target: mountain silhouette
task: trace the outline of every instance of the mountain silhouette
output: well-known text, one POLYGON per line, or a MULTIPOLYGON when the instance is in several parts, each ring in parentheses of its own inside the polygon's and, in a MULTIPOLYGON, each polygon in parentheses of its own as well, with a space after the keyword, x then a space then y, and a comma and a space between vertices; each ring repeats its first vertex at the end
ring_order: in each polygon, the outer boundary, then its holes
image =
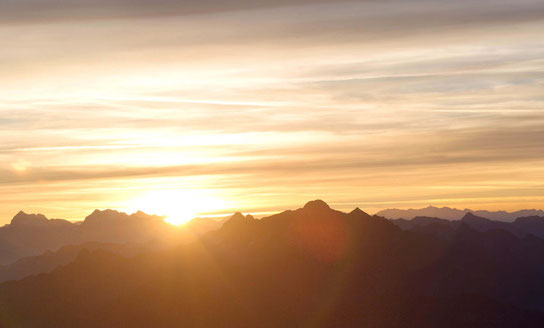
POLYGON ((222 220, 216 220, 200 218, 188 223, 184 229, 177 229, 163 221, 164 217, 153 215, 149 215, 139 211, 130 215, 113 210, 96 210, 81 222, 74 222, 58 219, 47 219, 43 214, 27 214, 22 211, 15 215, 10 224, 0 227, 0 265, 6 265, 12 263, 21 258, 39 255, 48 250, 55 251, 65 245, 76 245, 90 242, 111 243, 144 243, 154 241, 158 243, 169 243, 192 240, 197 235, 219 228, 222 220))
POLYGON ((54 252, 49 250, 40 255, 36 256, 26 257, 18 260, 10 265, 0 266, 0 282, 12 280, 18 280, 28 276, 50 272, 60 266, 66 265, 74 261, 82 251, 105 250, 128 257, 136 255, 147 249, 146 245, 140 244, 132 244, 128 243, 124 244, 104 243, 90 242, 85 244, 64 246, 54 252))
POLYGON ((427 233, 438 235, 445 237, 452 234, 461 224, 465 224, 475 230, 484 232, 495 229, 507 231, 519 237, 524 237, 530 235, 534 235, 544 239, 544 217, 535 216, 518 218, 513 222, 506 222, 490 220, 473 214, 470 212, 464 215, 462 219, 453 221, 431 217, 416 217, 412 220, 400 219, 391 221, 402 229, 416 232, 427 233))
POLYGON ((27 226, 38 227, 42 227, 51 224, 57 223, 61 224, 70 222, 59 220, 48 220, 44 215, 40 214, 27 214, 21 211, 15 215, 12 220, 10 224, 14 227, 22 227, 27 226))
POLYGON ((0 228, 0 264, 7 264, 16 260, 22 257, 38 255, 47 250, 54 250, 61 246, 70 244, 77 243, 78 239, 78 226, 68 221, 62 220, 49 220, 44 216, 40 214, 27 214, 21 211, 12 219, 11 223, 0 228))
POLYGON ((544 210, 522 210, 513 212, 499 211, 494 211, 478 210, 476 211, 468 209, 461 210, 453 208, 445 207, 438 208, 433 206, 419 209, 408 209, 404 210, 396 209, 388 209, 378 212, 377 215, 385 217, 389 219, 412 219, 416 217, 435 217, 450 220, 461 220, 467 213, 471 213, 477 216, 496 221, 512 222, 519 217, 538 216, 544 216, 544 210))
MULTIPOLYGON (((434 234, 402 229, 391 221, 377 215, 371 216, 359 209, 346 213, 334 210, 322 201, 313 201, 298 209, 285 211, 259 220, 237 212, 218 230, 201 235, 192 242, 148 251, 133 257, 127 257, 103 250, 82 251, 73 262, 46 273, 0 284, 0 321, 9 327, 302 327, 542 327, 544 323, 544 306, 542 258, 544 254, 544 241, 533 235, 520 237, 499 228, 479 232, 468 224, 481 219, 470 217, 447 228, 452 231, 447 239, 434 234)), ((419 219, 444 225, 449 223, 430 219, 419 219)))

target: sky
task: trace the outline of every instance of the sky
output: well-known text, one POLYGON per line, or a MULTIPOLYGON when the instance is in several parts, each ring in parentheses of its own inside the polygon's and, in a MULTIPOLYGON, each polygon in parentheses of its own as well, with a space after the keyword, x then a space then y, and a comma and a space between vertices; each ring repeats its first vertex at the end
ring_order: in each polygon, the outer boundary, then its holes
POLYGON ((161 0, 0 0, 0 224, 6 224, 20 210, 56 218, 82 219, 94 209, 142 210, 182 221, 196 215, 218 215, 240 210, 246 213, 267 213, 302 206, 306 201, 319 198, 344 211, 358 206, 371 214, 381 209, 433 206, 496 210, 544 208, 544 3, 540 0, 380 0, 352 1, 270 0, 205 0, 201 1, 161 0))

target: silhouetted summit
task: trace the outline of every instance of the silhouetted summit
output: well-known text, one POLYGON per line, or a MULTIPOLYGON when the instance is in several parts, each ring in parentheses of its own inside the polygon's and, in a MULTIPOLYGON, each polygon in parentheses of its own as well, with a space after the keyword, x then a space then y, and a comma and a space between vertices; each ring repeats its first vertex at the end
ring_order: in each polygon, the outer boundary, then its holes
POLYGON ((365 212, 363 211, 358 207, 357 207, 348 214, 351 216, 363 218, 370 218, 371 216, 365 212))
POLYGON ((322 200, 312 200, 314 201, 310 201, 304 205, 304 209, 312 211, 329 210, 330 208, 328 204, 322 200))
POLYGON ((486 222, 490 222, 491 220, 472 214, 474 213, 469 212, 465 214, 461 220, 461 221, 470 222, 482 222, 480 223, 486 222))
POLYGON ((47 219, 43 214, 27 214, 22 211, 15 215, 10 224, 0 227, 0 265, 12 263, 20 258, 39 255, 47 250, 54 251, 65 245, 75 245, 90 242, 123 243, 144 243, 154 241, 159 243, 170 242, 183 239, 194 239, 191 233, 200 234, 217 228, 221 225, 216 221, 205 222, 200 224, 189 224, 185 230, 176 230, 163 221, 163 216, 149 215, 140 211, 130 215, 113 210, 96 210, 80 223, 76 223, 59 219, 47 219))
POLYGON ((229 218, 224 224, 223 222, 223 228, 226 229, 235 229, 238 227, 242 226, 246 226, 248 222, 254 221, 255 219, 253 216, 249 215, 244 216, 241 212, 237 212, 229 218))
POLYGON ((93 211, 93 213, 86 217, 80 225, 84 227, 97 226, 112 225, 121 224, 140 223, 146 221, 149 223, 156 223, 163 224, 164 217, 155 215, 149 215, 140 211, 134 213, 130 215, 125 213, 114 210, 108 209, 102 211, 97 209, 93 211))
POLYGON ((243 221, 247 219, 249 219, 250 218, 245 216, 240 212, 235 212, 237 213, 233 214, 227 222, 243 221))
POLYGON ((25 212, 21 211, 20 211, 12 219, 10 224, 13 226, 43 226, 47 224, 49 220, 43 215, 41 214, 26 214, 25 212))

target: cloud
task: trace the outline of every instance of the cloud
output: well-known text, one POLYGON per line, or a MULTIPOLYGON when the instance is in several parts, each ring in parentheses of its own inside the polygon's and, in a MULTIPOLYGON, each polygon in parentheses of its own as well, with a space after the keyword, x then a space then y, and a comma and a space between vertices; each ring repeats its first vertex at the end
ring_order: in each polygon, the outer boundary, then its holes
POLYGON ((143 0, 114 0, 110 1, 102 0, 25 0, 21 1, 4 0, 0 1, 0 17, 9 20, 51 20, 66 19, 71 20, 81 18, 107 18, 176 15, 205 14, 228 11, 267 7, 275 7, 285 5, 318 3, 324 1, 308 0, 212 0, 191 1, 185 0, 158 0, 151 2, 143 0))
POLYGON ((97 198, 101 207, 121 207, 123 201, 148 188, 214 189, 241 207, 289 206, 330 195, 329 201, 374 204, 413 204, 423 202, 483 201, 485 194, 503 199, 511 209, 524 205, 523 194, 538 198, 541 189, 528 191, 542 175, 543 121, 544 45, 541 32, 544 27, 544 3, 534 0, 429 1, 425 0, 350 1, 339 4, 322 1, 135 1, 0 0, 0 34, 4 47, 0 57, 0 141, 0 193, 4 214, 30 203, 38 208, 70 208, 70 213, 47 213, 56 216, 75 217, 97 198), (480 194, 474 191, 477 186, 487 188, 480 194))
MULTIPOLYGON (((46 20, 65 19, 100 18, 139 17, 166 15, 197 15, 236 11, 252 10, 256 9, 301 6, 313 6, 318 8, 328 1, 312 0, 205 0, 200 1, 158 0, 152 3, 140 0, 81 0, 77 1, 67 0, 25 0, 21 1, 3 0, 0 3, 0 14, 4 21, 31 20, 46 20)), ((387 1, 365 0, 355 1, 343 1, 343 7, 355 4, 366 7, 367 11, 358 13, 359 16, 379 17, 380 11, 393 16, 400 16, 404 13, 416 15, 426 11, 455 11, 460 9, 464 14, 462 20, 469 23, 473 17, 480 17, 500 12, 509 12, 508 18, 518 18, 529 14, 529 8, 541 8, 539 0, 519 0, 514 3, 506 0, 496 0, 458 1, 454 3, 442 0, 391 0, 387 1)), ((427 17, 426 22, 439 21, 440 17, 427 17)))
MULTIPOLYGON (((27 163, 25 175, 18 172, 3 172, 0 176, 0 183, 26 183, 52 181, 65 181, 91 179, 126 178, 148 176, 156 177, 167 176, 175 177, 213 175, 241 175, 279 178, 292 175, 317 176, 321 175, 332 176, 339 173, 356 174, 363 170, 384 171, 401 169, 408 170, 464 164, 483 165, 498 163, 509 167, 541 160, 544 147, 544 132, 541 128, 542 120, 532 124, 514 127, 505 124, 482 128, 436 131, 423 131, 419 133, 400 131, 392 135, 378 135, 370 139, 366 138, 338 136, 323 137, 324 142, 297 145, 295 142, 273 146, 260 145, 269 149, 248 151, 248 146, 237 147, 233 145, 209 145, 217 154, 232 160, 207 163, 197 163, 188 165, 160 166, 147 167, 143 164, 138 166, 89 166, 82 163, 70 169, 33 167, 27 163)), ((84 156, 91 156, 92 152, 99 154, 104 150, 100 147, 85 147, 81 146, 44 150, 58 150, 62 156, 73 157, 72 151, 86 151, 84 156)), ((119 155, 120 159, 129 157, 132 151, 130 147, 119 155)), ((156 149, 146 149, 146 156, 155 156, 156 149)), ((177 152, 175 146, 169 152, 177 152)), ((38 152, 43 149, 33 150, 38 152)))

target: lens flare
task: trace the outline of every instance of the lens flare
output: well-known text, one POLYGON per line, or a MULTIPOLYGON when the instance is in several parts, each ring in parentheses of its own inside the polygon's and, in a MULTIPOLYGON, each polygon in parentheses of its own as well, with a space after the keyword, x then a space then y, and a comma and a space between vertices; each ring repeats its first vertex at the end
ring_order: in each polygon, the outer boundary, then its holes
POLYGON ((209 191, 199 190, 169 189, 164 190, 153 190, 146 192, 130 201, 127 211, 135 211, 140 210, 147 213, 154 213, 166 216, 165 222, 175 225, 181 225, 204 213, 229 207, 227 202, 215 196, 211 195, 209 191))

